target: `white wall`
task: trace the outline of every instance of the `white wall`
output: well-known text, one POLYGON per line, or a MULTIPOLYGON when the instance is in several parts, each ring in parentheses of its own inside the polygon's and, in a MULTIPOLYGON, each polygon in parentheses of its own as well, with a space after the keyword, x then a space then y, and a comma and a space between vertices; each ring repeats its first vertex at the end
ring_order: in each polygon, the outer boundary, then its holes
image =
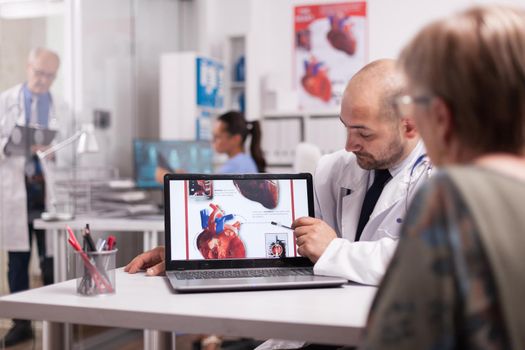
POLYGON ((143 0, 137 2, 135 25, 135 54, 136 92, 135 105, 137 122, 135 136, 142 138, 159 138, 159 120, 160 116, 159 107, 159 85, 160 57, 162 53, 177 51, 181 42, 178 15, 180 9, 179 2, 171 0, 143 0))
POLYGON ((65 87, 64 82, 64 62, 65 58, 64 49, 64 18, 63 14, 58 15, 50 16, 46 18, 46 27, 45 31, 46 35, 46 42, 45 46, 50 49, 56 52, 60 56, 61 60, 61 66, 58 75, 53 84, 52 89, 54 96, 58 95, 63 100, 65 87))
POLYGON ((196 0, 197 4, 198 22, 198 44, 195 49, 201 54, 218 59, 224 59, 224 47, 227 37, 247 33, 250 29, 251 12, 250 14, 251 0, 196 0))
MULTIPOLYGON (((293 65, 293 7, 299 5, 344 2, 336 0, 251 0, 249 23, 247 31, 249 37, 247 61, 248 91, 247 101, 248 111, 247 115, 250 120, 260 117, 261 80, 267 73, 279 80, 278 84, 288 89, 295 90, 292 79, 293 65)), ((446 16, 470 5, 482 3, 508 3, 524 7, 525 0, 502 1, 474 0, 369 0, 367 4, 369 25, 369 60, 388 57, 395 58, 400 50, 417 31, 424 25, 437 18, 446 16)), ((244 16, 241 12, 237 16, 244 16)))
POLYGON ((3 91, 26 80, 26 67, 28 54, 31 48, 38 46, 42 46, 46 44, 46 18, 31 18, 29 19, 24 18, 20 19, 0 19, 0 91, 3 91))
POLYGON ((76 101, 76 120, 80 123, 92 122, 94 109, 103 109, 111 112, 111 123, 109 129, 96 132, 100 148, 104 150, 95 155, 83 155, 79 160, 81 165, 96 164, 117 167, 124 174, 128 176, 131 172, 131 141, 135 128, 133 103, 134 99, 132 48, 132 9, 128 0, 91 0, 80 2, 80 15, 77 19, 80 23, 80 33, 76 39, 77 59, 75 63, 81 67, 75 78, 79 84, 76 101), (99 10, 104 7, 104 11, 99 10))
POLYGON ((92 122, 94 109, 108 110, 111 114, 110 128, 103 130, 97 130, 97 138, 103 151, 95 155, 84 155, 80 161, 82 165, 99 164, 118 168, 122 177, 129 177, 133 176, 133 161, 132 142, 134 138, 156 138, 159 134, 159 62, 161 53, 176 50, 179 44, 178 17, 177 11, 179 2, 168 0, 91 0, 80 2, 81 8, 77 22, 81 23, 76 64, 81 67, 76 78, 78 82, 77 107, 77 121, 82 122, 92 122))

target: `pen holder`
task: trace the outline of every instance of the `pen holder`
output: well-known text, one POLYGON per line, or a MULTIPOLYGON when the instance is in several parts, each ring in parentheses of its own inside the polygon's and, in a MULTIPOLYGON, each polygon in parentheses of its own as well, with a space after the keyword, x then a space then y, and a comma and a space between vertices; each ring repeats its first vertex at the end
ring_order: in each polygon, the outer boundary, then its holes
POLYGON ((111 294, 115 292, 116 287, 115 270, 117 249, 109 251, 91 252, 81 252, 75 251, 75 269, 77 280, 77 293, 89 296, 107 294, 111 294))

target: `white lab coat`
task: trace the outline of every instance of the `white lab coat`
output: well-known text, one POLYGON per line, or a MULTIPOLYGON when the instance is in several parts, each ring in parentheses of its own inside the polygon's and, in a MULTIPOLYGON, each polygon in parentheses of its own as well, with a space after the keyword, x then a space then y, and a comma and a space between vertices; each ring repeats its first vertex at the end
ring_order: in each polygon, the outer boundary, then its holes
POLYGON ((335 229, 338 237, 331 242, 314 267, 314 273, 342 277, 362 284, 378 285, 394 252, 397 245, 401 225, 409 203, 416 190, 430 174, 431 166, 426 157, 424 145, 420 141, 409 156, 391 172, 394 176, 385 186, 370 218, 363 230, 360 241, 354 243, 356 230, 364 197, 373 180, 372 172, 359 167, 354 154, 343 150, 324 156, 319 160, 314 179, 316 216, 335 229))
MULTIPOLYGON (((16 124, 25 125, 25 108, 23 100, 22 83, 0 94, 0 248, 9 251, 29 251, 28 228, 27 224, 28 220, 24 171, 25 161, 25 156, 5 156, 4 149, 16 124)), ((52 112, 50 112, 48 124, 49 128, 57 129, 58 123, 56 111, 57 102, 53 100, 52 112)), ((64 128, 58 132, 65 133, 64 128)))

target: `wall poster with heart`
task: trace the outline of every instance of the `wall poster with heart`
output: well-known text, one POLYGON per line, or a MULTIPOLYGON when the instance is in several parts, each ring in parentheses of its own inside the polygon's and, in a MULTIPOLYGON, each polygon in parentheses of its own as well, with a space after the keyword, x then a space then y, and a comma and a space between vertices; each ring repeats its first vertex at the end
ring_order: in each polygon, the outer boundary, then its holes
POLYGON ((294 48, 294 80, 297 84, 299 95, 299 108, 305 110, 333 110, 339 107, 346 84, 355 73, 366 64, 368 57, 367 14, 365 1, 299 6, 294 8, 294 33, 295 37, 294 48))

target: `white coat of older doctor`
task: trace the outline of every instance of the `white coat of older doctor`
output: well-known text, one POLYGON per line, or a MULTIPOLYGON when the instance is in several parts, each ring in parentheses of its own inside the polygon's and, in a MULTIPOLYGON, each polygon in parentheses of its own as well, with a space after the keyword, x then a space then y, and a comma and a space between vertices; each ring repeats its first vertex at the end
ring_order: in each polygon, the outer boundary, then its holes
MULTIPOLYGON (((29 251, 28 218, 24 170, 26 161, 25 156, 5 155, 4 150, 9 140, 11 134, 16 125, 25 125, 25 109, 22 90, 22 83, 7 90, 0 95, 0 209, 0 233, 2 240, 2 248, 8 251, 29 251)), ((56 116, 54 112, 55 108, 52 106, 48 122, 50 128, 56 128, 57 123, 56 116)))

